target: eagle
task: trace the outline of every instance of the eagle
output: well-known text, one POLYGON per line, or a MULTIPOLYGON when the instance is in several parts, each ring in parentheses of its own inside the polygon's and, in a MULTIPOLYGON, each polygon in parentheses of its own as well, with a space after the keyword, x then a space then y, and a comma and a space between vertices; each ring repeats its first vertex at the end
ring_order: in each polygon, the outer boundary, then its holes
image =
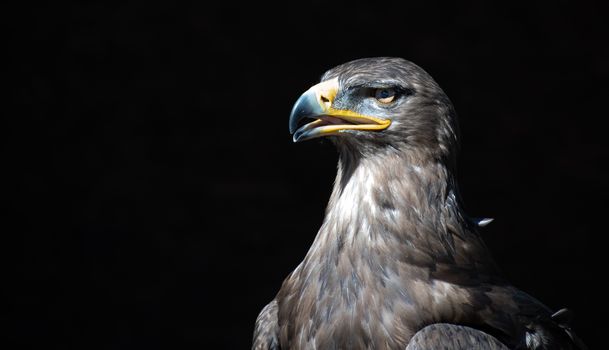
POLYGON ((570 328, 570 313, 566 308, 555 312, 533 297, 513 286, 501 273, 477 229, 491 221, 474 219, 465 214, 455 175, 458 146, 458 128, 455 110, 450 100, 430 75, 412 62, 399 58, 382 57, 358 59, 332 68, 323 75, 320 83, 307 90, 296 102, 290 115, 289 126, 294 143, 327 136, 338 149, 338 171, 323 222, 305 258, 284 281, 277 295, 260 313, 255 325, 252 349, 586 349, 583 343, 570 328))

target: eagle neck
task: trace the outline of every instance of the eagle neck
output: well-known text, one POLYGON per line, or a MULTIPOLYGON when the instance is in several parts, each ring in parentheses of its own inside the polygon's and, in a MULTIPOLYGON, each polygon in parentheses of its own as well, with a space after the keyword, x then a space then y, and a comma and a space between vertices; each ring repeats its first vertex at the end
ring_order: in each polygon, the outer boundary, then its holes
POLYGON ((439 262, 443 262, 447 265, 467 265, 484 260, 494 267, 487 250, 474 228, 462 211, 456 183, 451 169, 442 161, 424 154, 411 153, 389 148, 377 152, 366 154, 345 151, 341 152, 338 165, 338 172, 323 224, 310 252, 321 254, 320 249, 327 249, 326 253, 338 258, 341 254, 390 256, 400 261, 416 265, 439 262))

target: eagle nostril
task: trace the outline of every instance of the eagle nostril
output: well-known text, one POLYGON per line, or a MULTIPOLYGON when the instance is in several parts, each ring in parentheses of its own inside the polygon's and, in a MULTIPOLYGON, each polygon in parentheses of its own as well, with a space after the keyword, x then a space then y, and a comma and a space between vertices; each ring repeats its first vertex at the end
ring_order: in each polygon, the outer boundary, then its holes
POLYGON ((331 104, 330 100, 326 97, 322 95, 320 95, 320 99, 322 104, 324 107, 328 108, 332 105, 331 104))

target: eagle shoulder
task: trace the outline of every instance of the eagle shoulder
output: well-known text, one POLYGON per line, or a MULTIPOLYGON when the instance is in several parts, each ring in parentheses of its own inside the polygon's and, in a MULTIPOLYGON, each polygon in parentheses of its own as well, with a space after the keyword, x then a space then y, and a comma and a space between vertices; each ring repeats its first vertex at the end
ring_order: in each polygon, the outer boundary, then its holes
POLYGON ((280 350, 278 339, 278 334, 279 330, 278 323, 278 315, 277 317, 278 310, 277 301, 273 300, 262 309, 256 320, 253 341, 252 350, 280 350))
POLYGON ((469 349, 508 350, 507 347, 491 335, 476 329, 470 327, 452 324, 442 323, 437 323, 425 327, 416 333, 410 340, 406 350, 420 350, 443 349, 469 349))

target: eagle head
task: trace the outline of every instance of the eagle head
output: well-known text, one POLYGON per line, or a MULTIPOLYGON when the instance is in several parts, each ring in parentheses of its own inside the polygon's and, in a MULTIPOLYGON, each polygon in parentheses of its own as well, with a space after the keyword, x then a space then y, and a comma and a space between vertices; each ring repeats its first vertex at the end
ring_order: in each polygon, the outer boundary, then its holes
POLYGON ((293 107, 290 118, 290 131, 293 135, 294 143, 319 137, 331 136, 337 144, 362 153, 369 151, 375 152, 382 148, 421 151, 433 157, 450 157, 457 144, 457 132, 456 116, 451 102, 431 76, 412 62, 399 58, 380 57, 359 59, 335 67, 326 72, 319 83, 302 94, 293 107))

